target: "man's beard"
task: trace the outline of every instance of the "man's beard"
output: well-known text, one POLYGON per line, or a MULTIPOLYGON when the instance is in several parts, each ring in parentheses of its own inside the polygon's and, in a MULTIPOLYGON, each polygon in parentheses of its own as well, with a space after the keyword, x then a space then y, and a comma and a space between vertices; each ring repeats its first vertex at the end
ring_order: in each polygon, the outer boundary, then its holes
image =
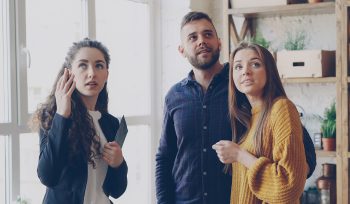
POLYGON ((195 67, 196 68, 203 70, 207 70, 211 68, 218 60, 220 56, 220 51, 221 50, 217 49, 213 52, 213 54, 210 60, 208 61, 202 61, 202 62, 196 58, 196 56, 192 57, 194 56, 189 57, 188 59, 191 65, 195 67))

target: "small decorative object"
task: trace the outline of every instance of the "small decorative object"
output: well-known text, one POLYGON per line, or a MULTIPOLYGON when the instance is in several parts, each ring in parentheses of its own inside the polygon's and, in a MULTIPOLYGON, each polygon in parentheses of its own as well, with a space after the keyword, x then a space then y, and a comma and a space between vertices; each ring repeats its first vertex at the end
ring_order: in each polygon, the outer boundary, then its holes
POLYGON ((335 102, 332 102, 331 106, 325 110, 324 115, 324 116, 321 127, 322 131, 322 145, 324 150, 327 151, 334 151, 336 146, 336 113, 335 102))
POLYGON ((316 187, 309 187, 307 191, 304 191, 305 195, 305 198, 303 193, 304 200, 303 198, 302 204, 317 204, 321 203, 319 201, 319 197, 320 199, 319 193, 316 187))
POLYGON ((319 189, 320 193, 320 204, 331 204, 336 203, 336 165, 334 164, 324 163, 323 165, 322 163, 323 171, 323 175, 317 179, 316 184, 317 182, 317 188, 319 189))
POLYGON ((283 78, 287 78, 310 77, 328 77, 335 76, 335 51, 325 50, 283 50, 277 52, 277 63, 278 71, 282 79, 283 78))

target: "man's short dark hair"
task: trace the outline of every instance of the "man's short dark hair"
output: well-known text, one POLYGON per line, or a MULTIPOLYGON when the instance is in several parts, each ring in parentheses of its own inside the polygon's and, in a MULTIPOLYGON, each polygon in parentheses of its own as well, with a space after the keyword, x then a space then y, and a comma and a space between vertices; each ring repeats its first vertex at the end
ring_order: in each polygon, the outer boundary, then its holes
POLYGON ((215 28, 211 19, 207 14, 202 12, 201 12, 194 11, 190 12, 183 17, 181 24, 181 29, 187 24, 193 21, 204 19, 210 22, 213 26, 215 28))

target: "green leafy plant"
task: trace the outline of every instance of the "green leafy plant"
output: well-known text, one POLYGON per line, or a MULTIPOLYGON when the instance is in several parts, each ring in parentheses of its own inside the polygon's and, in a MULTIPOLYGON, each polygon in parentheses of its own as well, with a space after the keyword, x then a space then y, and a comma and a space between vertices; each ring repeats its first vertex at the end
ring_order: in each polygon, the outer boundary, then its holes
POLYGON ((336 136, 336 111, 335 102, 333 102, 330 107, 325 109, 324 116, 321 127, 322 131, 322 137, 325 138, 335 138, 336 136))
POLYGON ((267 41, 263 36, 261 33, 262 32, 258 32, 251 38, 250 42, 257 44, 267 49, 269 49, 271 42, 272 41, 267 41))
POLYGON ((289 32, 287 35, 287 39, 284 45, 284 48, 287 50, 303 50, 305 47, 307 39, 307 35, 306 35, 305 31, 301 31, 293 33, 289 32))

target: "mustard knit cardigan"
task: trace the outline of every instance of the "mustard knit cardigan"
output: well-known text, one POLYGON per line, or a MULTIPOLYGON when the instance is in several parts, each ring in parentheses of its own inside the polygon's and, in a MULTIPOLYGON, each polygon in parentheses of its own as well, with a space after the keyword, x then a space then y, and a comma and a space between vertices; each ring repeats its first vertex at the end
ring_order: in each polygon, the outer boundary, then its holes
MULTIPOLYGON (((283 98, 279 98, 274 103, 269 117, 267 122, 267 126, 264 130, 263 141, 263 156, 260 156, 251 169, 248 169, 240 163, 236 162, 232 164, 232 179, 231 204, 277 203, 298 203, 303 191, 307 176, 307 166, 302 136, 302 129, 299 115, 294 105, 290 100, 283 98)), ((256 107, 252 109, 252 125, 245 140, 240 145, 240 147, 255 155, 253 139, 257 121, 261 109, 256 107)))

